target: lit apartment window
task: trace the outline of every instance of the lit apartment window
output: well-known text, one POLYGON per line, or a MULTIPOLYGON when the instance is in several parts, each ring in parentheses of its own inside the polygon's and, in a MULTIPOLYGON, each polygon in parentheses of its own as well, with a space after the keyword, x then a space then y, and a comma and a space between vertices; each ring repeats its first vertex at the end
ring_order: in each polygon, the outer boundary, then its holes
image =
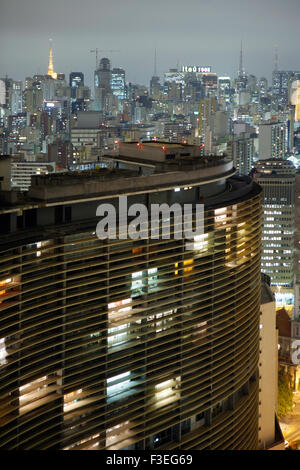
POLYGON ((108 379, 107 380, 107 395, 110 396, 125 390, 129 387, 130 381, 131 380, 126 378, 129 377, 131 372, 127 370, 127 372, 122 373, 108 379), (118 382, 119 383, 114 383, 114 382, 118 382), (111 384, 113 385, 108 385, 111 384))
POLYGON ((6 361, 7 353, 5 345, 5 338, 0 338, 0 365, 2 365, 6 364, 7 360, 6 361))

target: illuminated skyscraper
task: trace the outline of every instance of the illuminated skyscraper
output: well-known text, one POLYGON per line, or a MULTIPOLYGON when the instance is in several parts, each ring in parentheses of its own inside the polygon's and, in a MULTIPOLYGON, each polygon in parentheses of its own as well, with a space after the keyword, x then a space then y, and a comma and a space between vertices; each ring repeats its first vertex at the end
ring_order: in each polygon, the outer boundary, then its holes
POLYGON ((292 80, 300 80, 300 71, 282 71, 274 70, 272 76, 272 89, 273 99, 275 106, 278 104, 285 107, 288 103, 288 94, 290 85, 292 80))
POLYGON ((81 72, 71 72, 69 76, 69 85, 71 89, 71 97, 70 95, 71 109, 72 113, 74 113, 79 110, 82 110, 83 99, 79 99, 79 89, 84 87, 84 74, 81 72))
POLYGON ((218 98, 220 99, 224 98, 225 100, 230 98, 231 82, 231 78, 226 76, 224 77, 219 77, 218 80, 218 98))
POLYGON ((124 100, 126 97, 126 89, 125 76, 125 72, 123 69, 119 68, 113 68, 111 74, 111 89, 113 94, 118 97, 119 100, 124 100))
POLYGON ((295 80, 291 82, 290 89, 290 103, 295 106, 295 115, 294 119, 295 123, 300 121, 300 80, 295 80))
POLYGON ((96 111, 107 111, 107 101, 108 95, 112 93, 111 86, 111 77, 110 62, 108 58, 102 58, 98 68, 95 72, 94 76, 95 80, 94 84, 95 88, 94 87, 95 93, 95 100, 94 107, 96 111))
POLYGON ((212 141, 213 121, 213 115, 216 110, 217 105, 217 101, 215 97, 209 96, 210 97, 201 98, 200 100, 199 115, 199 119, 198 123, 199 127, 199 136, 204 139, 205 145, 205 152, 210 154, 211 150, 212 141))
POLYGON ((268 87, 268 83, 266 78, 265 77, 261 77, 258 81, 258 87, 260 96, 263 97, 267 95, 268 87))
POLYGON ((83 86, 84 86, 84 74, 81 72, 71 72, 69 76, 69 85, 71 88, 71 98, 76 98, 76 91, 78 87, 83 86))
POLYGON ((269 120, 261 123, 259 127, 259 156, 260 160, 273 158, 280 159, 284 158, 286 155, 288 144, 288 127, 286 122, 281 122, 273 120, 269 120))
POLYGON ((1 108, 2 106, 4 107, 6 103, 6 88, 5 81, 4 79, 0 79, 0 104, 1 108))
POLYGON ((263 209, 262 254, 262 271, 270 277, 272 285, 292 287, 294 279, 294 248, 295 226, 295 174, 296 170, 293 164, 289 160, 275 159, 269 159, 267 160, 262 160, 256 163, 258 172, 255 176, 256 180, 263 189, 263 199, 262 203, 263 209))
POLYGON ((228 153, 232 156, 234 164, 238 171, 239 175, 248 175, 250 172, 252 167, 254 154, 254 139, 247 133, 243 132, 237 135, 233 135, 231 140, 227 144, 228 153))
POLYGON ((23 85, 22 81, 13 81, 11 92, 10 101, 10 111, 12 115, 15 115, 23 112, 23 85))

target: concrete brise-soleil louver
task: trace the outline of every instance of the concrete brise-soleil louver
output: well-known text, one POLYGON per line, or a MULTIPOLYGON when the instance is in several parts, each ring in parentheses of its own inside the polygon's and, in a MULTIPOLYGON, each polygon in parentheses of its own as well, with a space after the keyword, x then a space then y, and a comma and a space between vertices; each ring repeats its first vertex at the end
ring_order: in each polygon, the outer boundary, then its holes
POLYGON ((236 177, 232 162, 225 156, 201 156, 199 148, 187 145, 154 143, 121 144, 118 155, 107 156, 112 168, 79 173, 57 174, 32 177, 32 185, 27 194, 18 195, 12 191, 1 191, 0 221, 0 449, 256 449, 258 445, 258 368, 259 346, 261 220, 261 188, 248 177, 236 177), (205 233, 202 241, 187 249, 186 239, 99 240, 95 233, 97 221, 96 208, 103 202, 114 204, 118 208, 118 195, 127 195, 130 203, 139 202, 149 207, 153 203, 205 203, 205 233))

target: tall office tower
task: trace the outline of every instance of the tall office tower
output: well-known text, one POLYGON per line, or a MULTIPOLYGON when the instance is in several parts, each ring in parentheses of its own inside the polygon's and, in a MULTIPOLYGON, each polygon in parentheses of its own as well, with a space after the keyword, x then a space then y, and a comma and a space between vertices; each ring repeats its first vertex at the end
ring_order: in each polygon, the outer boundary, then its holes
POLYGON ((183 108, 187 110, 182 113, 186 116, 195 112, 198 113, 199 111, 199 107, 200 99, 205 96, 205 88, 201 82, 201 81, 191 77, 191 78, 186 80, 186 83, 183 92, 183 100, 185 103, 185 108, 183 108))
POLYGON ((168 100, 176 102, 181 102, 183 99, 183 92, 185 87, 182 83, 178 83, 174 81, 169 81, 171 82, 165 82, 164 87, 164 93, 167 97, 168 100))
POLYGON ((3 107, 5 106, 6 102, 6 88, 4 79, 0 79, 0 106, 3 107))
POLYGON ((84 86, 84 74, 81 72, 71 72, 69 76, 69 85, 71 88, 71 99, 76 99, 77 97, 77 90, 79 87, 84 86))
POLYGON ((226 76, 222 77, 218 77, 218 98, 221 99, 223 98, 227 100, 230 98, 231 94, 230 89, 231 91, 231 78, 226 76))
POLYGON ((41 84, 43 95, 43 101, 51 101, 51 100, 55 99, 56 85, 56 80, 49 76, 45 76, 43 80, 42 79, 41 84))
POLYGON ((99 66, 94 75, 95 77, 95 104, 94 102, 95 111, 106 111, 107 106, 106 105, 106 100, 107 96, 111 93, 111 78, 110 61, 106 58, 101 58, 99 66))
POLYGON ((213 122, 213 114, 216 110, 217 102, 215 97, 209 96, 211 97, 200 98, 199 115, 199 122, 198 120, 199 128, 199 136, 204 139, 205 147, 205 152, 210 154, 211 150, 213 122))
POLYGON ((300 72, 294 71, 282 71, 274 70, 272 76, 272 88, 273 100, 275 104, 277 103, 281 106, 286 106, 288 103, 288 97, 289 87, 292 80, 300 80, 300 72))
POLYGON ((119 105, 119 109, 122 110, 121 102, 119 101, 127 99, 126 98, 126 87, 125 76, 125 72, 123 69, 119 68, 113 68, 111 74, 111 88, 113 95, 115 95, 118 99, 119 105))
POLYGON ((205 96, 209 96, 216 97, 218 93, 218 78, 216 74, 217 73, 208 73, 202 75, 201 82, 204 88, 205 94, 205 96))
POLYGON ((1 104, 4 108, 8 109, 10 108, 11 96, 12 89, 14 80, 6 77, 1 79, 2 84, 1 87, 2 91, 1 95, 1 104))
POLYGON ((157 76, 152 76, 151 80, 150 81, 150 96, 154 98, 154 99, 158 99, 160 96, 161 91, 160 78, 157 76))
POLYGON ((76 89, 76 96, 77 96, 76 100, 72 102, 72 106, 71 107, 72 113, 76 113, 80 111, 86 111, 90 110, 91 96, 91 91, 89 87, 85 86, 81 86, 76 89))
POLYGON ((79 94, 78 92, 80 88, 84 87, 84 74, 81 72, 71 72, 69 76, 69 85, 71 90, 70 95, 71 110, 72 114, 73 114, 79 110, 82 110, 82 102, 79 98, 79 94))
POLYGON ((286 157, 286 155, 288 144, 288 127, 286 122, 282 122, 271 120, 260 123, 259 129, 259 156, 260 160, 274 158, 278 159, 282 159, 286 157))
POLYGON ((265 77, 261 77, 258 81, 258 85, 259 93, 261 97, 265 97, 267 95, 268 87, 268 83, 266 78, 265 77))
POLYGON ((217 110, 213 115, 212 121, 213 125, 213 136, 216 138, 224 138, 229 132, 229 113, 225 111, 217 110))
MULTIPOLYGON (((202 157, 198 148, 194 146, 152 143, 121 145, 119 155, 109 157, 113 169, 35 177, 26 203, 0 207, 0 231, 1 312, 0 333, 1 407, 0 448, 15 449, 254 449, 258 447, 258 372, 260 301, 261 188, 249 178, 235 177, 233 163, 224 157, 202 157), (121 227, 124 238, 99 240, 94 232, 100 220, 95 213, 100 204, 110 202, 118 215, 128 213, 119 212, 119 195, 129 196, 128 204, 143 203, 150 212, 153 203, 204 203, 204 234, 190 240, 174 238, 172 212, 162 218, 171 221, 171 239, 144 238, 126 238, 123 222, 121 227)), ((3 175, 2 186, 8 177, 3 175)))
POLYGON ((12 115, 15 115, 23 112, 23 85, 22 81, 13 81, 10 98, 10 111, 12 115))
POLYGON ((256 162, 258 172, 255 176, 256 180, 263 189, 263 221, 262 244, 262 271, 271 278, 271 284, 275 286, 292 287, 294 279, 294 255, 295 219, 295 167, 290 161, 269 159, 256 162))
POLYGON ((27 112, 32 114, 42 110, 43 102, 43 93, 42 82, 40 81, 32 81, 31 85, 24 90, 24 110, 27 112))
POLYGON ((290 82, 289 99, 289 103, 293 105, 295 107, 294 116, 294 122, 299 122, 300 120, 300 80, 294 80, 290 82))
POLYGON ((248 77, 247 88, 250 92, 252 94, 256 92, 257 88, 257 77, 251 74, 248 77))
POLYGON ((248 175, 252 169, 254 153, 254 140, 249 133, 243 132, 237 135, 232 135, 231 140, 228 141, 227 146, 227 153, 232 157, 234 164, 238 171, 239 175, 248 175))

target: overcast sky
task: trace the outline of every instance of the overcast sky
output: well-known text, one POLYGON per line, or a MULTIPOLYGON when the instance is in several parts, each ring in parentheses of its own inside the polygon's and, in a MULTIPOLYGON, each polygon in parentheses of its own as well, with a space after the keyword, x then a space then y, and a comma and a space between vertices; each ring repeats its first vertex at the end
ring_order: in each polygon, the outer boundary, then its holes
POLYGON ((108 56, 113 66, 125 68, 128 81, 148 85, 154 68, 154 49, 157 48, 157 71, 159 75, 177 65, 212 65, 212 70, 221 75, 235 76, 239 61, 240 41, 243 40, 245 72, 270 78, 274 59, 274 45, 278 44, 280 69, 300 69, 300 0, 24 0, 0 0, 0 78, 6 75, 17 80, 24 80, 26 76, 47 72, 49 48, 49 38, 53 38, 54 60, 54 71, 67 74, 71 71, 84 71, 86 84, 91 85, 96 56, 89 51, 97 47, 105 52, 99 52, 99 57, 108 56))

